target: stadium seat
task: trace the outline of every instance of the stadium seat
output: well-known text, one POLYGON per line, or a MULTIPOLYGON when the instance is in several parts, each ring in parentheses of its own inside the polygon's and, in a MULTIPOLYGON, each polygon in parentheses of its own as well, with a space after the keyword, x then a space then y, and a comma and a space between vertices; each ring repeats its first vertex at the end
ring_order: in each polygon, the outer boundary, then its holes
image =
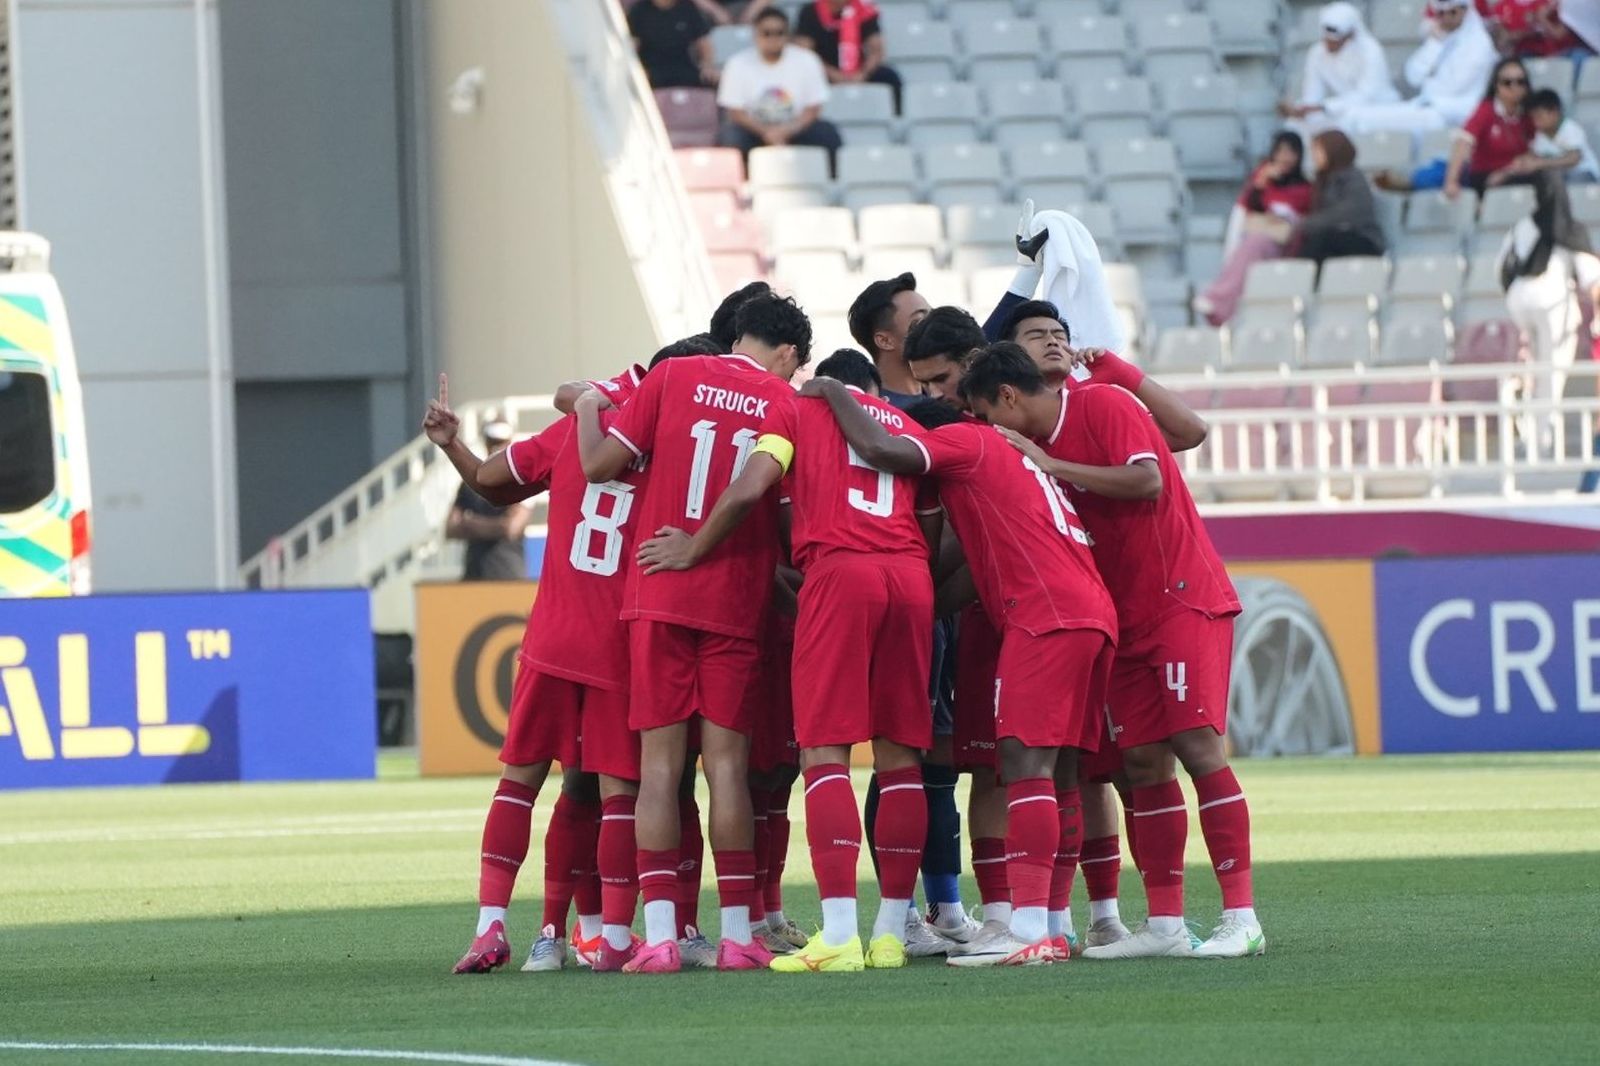
POLYGON ((853 251, 857 241, 855 218, 849 210, 839 207, 795 208, 775 217, 770 226, 772 252, 780 254, 793 251, 828 250, 853 251))
POLYGON ((766 275, 762 269, 760 257, 753 252, 743 252, 723 253, 711 252, 710 258, 713 274, 717 281, 720 291, 729 291, 738 288, 751 281, 764 279, 766 275))
POLYGON ((846 146, 839 151, 837 158, 838 173, 842 204, 853 209, 873 204, 910 202, 915 200, 916 176, 915 158, 911 149, 903 146, 846 146))
POLYGON ((701 222, 720 214, 740 210, 741 205, 737 196, 732 190, 726 189, 688 190, 688 196, 691 209, 696 219, 701 222))
POLYGON ((822 116, 839 127, 844 142, 851 144, 887 144, 891 142, 895 115, 893 93, 889 86, 871 83, 832 85, 822 116))
POLYGON ((1427 162, 1439 159, 1448 159, 1456 136, 1456 130, 1447 128, 1427 132, 1421 138, 1415 157, 1418 162, 1427 162))
POLYGON ((1190 180, 1239 180, 1248 170, 1243 127, 1240 120, 1237 86, 1229 76, 1221 74, 1196 74, 1162 83, 1162 94, 1169 123, 1169 137, 1175 145, 1186 177, 1190 180))
POLYGON ((1375 360, 1377 347, 1377 328, 1369 317, 1359 322, 1342 319, 1317 322, 1309 332, 1306 353, 1306 365, 1312 368, 1349 366, 1355 363, 1371 364, 1375 360))
POLYGON ((1488 189, 1482 198, 1478 223, 1480 229, 1493 239, 1496 247, 1504 233, 1521 220, 1530 216, 1534 210, 1536 197, 1532 186, 1504 186, 1488 189))
POLYGON ((1128 46, 1127 28, 1121 19, 1103 16, 1072 17, 1048 23, 1048 35, 1052 50, 1057 58, 1057 76, 1064 81, 1079 85, 1125 75, 1127 71, 1125 52, 1128 46))
POLYGON ((1034 0, 1031 14, 1035 19, 1045 22, 1070 18, 1099 17, 1105 15, 1105 6, 1098 0, 1034 0))
POLYGON ((715 92, 708 89, 672 88, 654 91, 654 96, 673 148, 709 147, 715 144, 719 121, 715 92))
POLYGON ((1070 203, 1056 206, 1077 218, 1088 230, 1098 246, 1104 261, 1111 262, 1121 260, 1125 255, 1124 241, 1114 209, 1111 205, 1101 202, 1087 201, 1074 204, 1070 203))
POLYGON ((1462 246, 1463 233, 1469 228, 1474 206, 1472 197, 1465 193, 1453 203, 1438 191, 1422 191, 1409 194, 1406 205, 1404 239, 1407 252, 1458 253, 1462 246))
POLYGON ((1012 263, 1015 255, 1013 237, 1019 208, 1008 204, 952 204, 945 211, 945 231, 951 250, 950 269, 970 275, 989 267, 997 267, 1012 263))
POLYGON ((818 147, 800 146, 763 146, 753 149, 748 156, 747 163, 750 186, 755 189, 790 188, 824 188, 828 181, 828 160, 826 150, 818 147))
POLYGON ((1394 264, 1391 286, 1391 297, 1396 300, 1444 293, 1453 296, 1460 290, 1463 266, 1460 255, 1413 255, 1400 258, 1394 264))
POLYGON ((754 46, 754 34, 752 26, 743 24, 732 24, 712 27, 710 34, 715 64, 719 67, 724 65, 731 56, 754 46))
POLYGON ((917 289, 932 306, 968 306, 969 291, 965 275, 951 270, 916 271, 917 289))
POLYGON ((988 106, 988 116, 994 141, 1006 148, 1019 148, 1045 141, 1059 141, 1066 131, 1064 121, 1068 111, 1064 88, 1060 82, 1032 80, 1004 80, 992 82, 984 87, 983 93, 988 106))
POLYGON ((859 276, 838 272, 805 273, 797 277, 783 277, 794 287, 796 299, 810 316, 844 316, 863 286, 859 276))
POLYGON ((1164 372, 1196 370, 1223 366, 1224 356, 1221 331, 1209 328, 1182 328, 1165 330, 1161 333, 1156 346, 1155 366, 1164 372))
POLYGON ((928 6, 920 2, 893 2, 878 5, 880 28, 890 42, 896 40, 907 25, 916 22, 928 22, 934 20, 934 15, 928 6))
POLYGON ((1579 222, 1592 227, 1600 225, 1600 184, 1588 183, 1587 184, 1569 185, 1569 194, 1574 216, 1579 222))
POLYGON ((1207 284, 1219 273, 1224 259, 1223 246, 1227 220, 1224 216, 1190 214, 1185 221, 1183 246, 1184 272, 1189 281, 1198 287, 1207 284))
POLYGON ((1300 363, 1300 352, 1303 341, 1303 331, 1299 325, 1287 326, 1269 323, 1257 325, 1246 325, 1230 329, 1230 350, 1228 366, 1232 369, 1265 369, 1285 365, 1294 366, 1300 363))
POLYGON ((1559 93, 1564 101, 1572 99, 1576 77, 1574 60, 1566 57, 1538 57, 1523 59, 1533 89, 1552 89, 1559 93))
POLYGON ((1600 99, 1600 66, 1593 64, 1585 63, 1579 73, 1576 82, 1574 96, 1578 103, 1600 99))
MULTIPOLYGON (((1427 0, 1381 0, 1373 6, 1368 29, 1384 44, 1406 45, 1415 49, 1420 36, 1419 32, 1427 0)), ((1397 75, 1400 67, 1391 67, 1397 75)))
POLYGON ((843 275, 849 273, 849 262, 844 250, 804 250, 780 253, 774 257, 773 275, 791 284, 799 284, 812 277, 843 275))
MULTIPOLYGON (((1045 51, 1042 30, 1038 24, 1009 17, 998 19, 965 23, 961 33, 967 59, 967 75, 970 80, 978 83, 1035 78, 1040 75, 1040 58, 1045 51)), ((966 8, 965 3, 955 10, 966 8)))
POLYGON ((1382 170, 1393 170, 1408 171, 1413 168, 1413 145, 1410 133, 1387 131, 1377 131, 1355 135, 1351 137, 1356 149, 1356 159, 1360 168, 1369 174, 1382 170))
POLYGON ((942 245, 944 239, 942 214, 939 208, 931 204, 899 204, 867 207, 860 212, 858 219, 859 238, 863 252, 904 249, 926 249, 931 253, 942 245))
POLYGON ((1215 72, 1218 66, 1212 23, 1208 17, 1190 13, 1169 13, 1153 16, 1144 16, 1132 21, 1135 49, 1141 53, 1146 74, 1154 81, 1157 77, 1168 78, 1215 72))
POLYGON ((827 206, 830 198, 827 189, 820 187, 778 187, 774 188, 753 188, 751 194, 751 208, 754 214, 765 222, 769 221, 779 213, 793 208, 827 206))
POLYGON ((970 305, 980 317, 985 316, 1007 290, 1013 280, 1016 270, 1014 265, 994 266, 968 272, 969 292, 970 305))
POLYGON ((865 277, 890 277, 906 271, 911 271, 919 275, 933 271, 938 267, 934 251, 922 248, 893 248, 869 251, 862 254, 861 271, 865 277))
POLYGON ((907 85, 902 102, 902 114, 906 129, 906 142, 914 147, 977 142, 981 110, 976 88, 967 84, 951 82, 907 85))
POLYGON ((923 83, 948 83, 954 79, 956 49, 953 31, 949 25, 936 22, 916 22, 907 24, 894 36, 887 39, 886 50, 895 68, 908 84, 923 83))
MULTIPOLYGON (((1503 318, 1465 324, 1457 339, 1453 360, 1456 365, 1486 364, 1491 365, 1516 363, 1520 360, 1522 340, 1516 325, 1503 318)), ((1449 402, 1468 402, 1491 403, 1498 401, 1503 384, 1497 374, 1475 379, 1453 379, 1444 383, 1443 399, 1449 402)))
POLYGON ((1018 189, 1017 200, 1032 199, 1040 210, 1090 199, 1091 173, 1089 156, 1086 148, 1078 142, 1046 141, 1025 148, 1013 149, 1009 154, 1011 162, 1011 176, 1018 189))
POLYGON ((1243 296, 1243 302, 1289 298, 1308 300, 1315 289, 1316 263, 1310 259, 1278 258, 1255 263, 1248 271, 1243 296))
POLYGON ((1278 0, 1222 0, 1210 7, 1216 30, 1216 45, 1224 56, 1259 56, 1276 58, 1279 53, 1278 37, 1279 9, 1278 0))
POLYGON ((1139 78, 1119 76, 1080 82, 1074 79, 1079 107, 1081 139, 1094 148, 1109 143, 1149 138, 1152 131, 1152 95, 1149 83, 1139 78))
POLYGON ((1181 201, 1180 173, 1174 148, 1169 141, 1137 139, 1104 145, 1098 153, 1105 189, 1105 198, 1115 211, 1119 230, 1125 244, 1177 244, 1180 236, 1177 223, 1181 201))
POLYGON ((1380 365, 1413 365, 1436 361, 1440 363, 1448 362, 1453 338, 1448 321, 1440 316, 1390 323, 1384 328, 1378 361, 1380 365))
POLYGON ((948 7, 947 19, 965 39, 970 40, 974 32, 981 33, 983 27, 996 21, 1013 20, 1017 17, 1017 10, 1009 0, 959 0, 948 7))
POLYGON ((1292 84, 1297 86, 1303 83, 1303 71, 1306 54, 1310 46, 1321 40, 1321 5, 1291 7, 1294 16, 1286 34, 1286 58, 1292 62, 1294 70, 1292 84))
POLYGON ((737 191, 745 182, 744 162, 738 150, 730 148, 695 148, 674 151, 674 156, 686 189, 692 192, 704 190, 720 190, 737 191))
POLYGON ((1192 5, 1186 0, 1120 0, 1111 5, 1119 8, 1124 17, 1130 20, 1175 14, 1187 14, 1192 5))
POLYGON ((1327 260, 1321 269, 1318 285, 1319 308, 1325 309, 1335 305, 1357 305, 1369 313, 1377 311, 1389 284, 1389 263, 1384 257, 1340 257, 1327 260))
POLYGON ((942 207, 954 204, 999 203, 1003 201, 1002 186, 1005 170, 998 147, 991 144, 964 144, 926 150, 921 153, 922 171, 930 186, 930 201, 942 207))
POLYGON ((713 212, 698 219, 699 227, 709 252, 744 252, 759 253, 763 248, 764 236, 761 224, 752 213, 741 210, 713 212))

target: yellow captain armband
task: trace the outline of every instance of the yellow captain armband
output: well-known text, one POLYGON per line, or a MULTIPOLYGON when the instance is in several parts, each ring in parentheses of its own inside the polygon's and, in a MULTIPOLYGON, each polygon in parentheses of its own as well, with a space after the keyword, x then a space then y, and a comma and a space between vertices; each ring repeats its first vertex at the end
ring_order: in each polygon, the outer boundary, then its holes
POLYGON ((769 433, 760 436, 753 451, 759 453, 765 453, 773 457, 779 464, 784 473, 787 474, 794 457, 794 446, 790 441, 776 434, 769 433))

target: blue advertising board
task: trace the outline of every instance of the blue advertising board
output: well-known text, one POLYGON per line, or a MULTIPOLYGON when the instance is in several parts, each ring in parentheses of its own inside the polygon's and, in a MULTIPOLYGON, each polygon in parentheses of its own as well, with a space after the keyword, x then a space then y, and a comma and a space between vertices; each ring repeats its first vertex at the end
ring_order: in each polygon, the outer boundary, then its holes
POLYGON ((1582 555, 1378 561, 1375 568, 1382 746, 1385 753, 1541 750, 1600 748, 1600 557, 1582 555))
POLYGON ((375 684, 368 595, 363 589, 0 600, 0 789, 150 784, 179 782, 372 778, 376 768, 375 684))

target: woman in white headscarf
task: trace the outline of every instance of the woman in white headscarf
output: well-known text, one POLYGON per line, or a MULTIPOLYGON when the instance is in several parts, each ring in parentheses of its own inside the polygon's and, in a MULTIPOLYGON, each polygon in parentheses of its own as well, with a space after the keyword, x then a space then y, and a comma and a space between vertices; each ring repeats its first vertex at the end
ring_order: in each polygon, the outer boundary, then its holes
POLYGON ((1338 2, 1326 4, 1319 15, 1323 38, 1308 49, 1300 100, 1279 105, 1283 117, 1300 120, 1310 134, 1341 123, 1346 112, 1361 105, 1393 103, 1399 100, 1382 45, 1368 30, 1358 9, 1352 3, 1338 2))
POLYGON ((1341 125, 1349 132, 1363 133, 1387 130, 1411 133, 1418 140, 1428 132, 1461 126, 1481 101, 1482 89, 1499 57, 1492 39, 1471 0, 1432 0, 1432 14, 1423 43, 1404 65, 1405 82, 1417 88, 1417 95, 1401 103, 1363 105, 1349 109, 1341 125))

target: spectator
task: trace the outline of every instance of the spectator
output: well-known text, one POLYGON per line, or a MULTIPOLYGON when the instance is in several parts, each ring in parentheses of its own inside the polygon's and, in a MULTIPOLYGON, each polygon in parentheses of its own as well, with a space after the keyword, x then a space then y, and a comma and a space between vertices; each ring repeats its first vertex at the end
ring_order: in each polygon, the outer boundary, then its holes
POLYGON ((795 29, 795 43, 816 52, 823 62, 830 84, 875 82, 889 86, 893 93, 896 112, 900 109, 902 82, 898 72, 884 64, 885 49, 877 9, 864 0, 816 0, 800 10, 795 29))
POLYGON ((1367 104, 1397 103, 1399 95, 1395 89, 1382 45, 1367 29, 1359 11, 1352 3, 1339 2, 1324 5, 1320 17, 1323 38, 1308 50, 1301 94, 1298 102, 1279 104, 1282 117, 1299 120, 1312 130, 1338 125, 1351 108, 1367 104))
MULTIPOLYGON (((466 542, 465 563, 462 577, 464 581, 512 581, 526 578, 527 572, 522 539, 532 513, 524 503, 501 508, 487 502, 464 483, 459 490, 447 520, 446 538, 466 542)), ((484 442, 488 455, 496 454, 508 447, 513 435, 512 427, 504 421, 492 421, 484 426, 484 442)))
POLYGON ((828 83, 822 63, 816 54, 789 42, 789 17, 779 8, 768 8, 757 17, 755 25, 756 47, 731 56, 722 73, 717 102, 726 110, 717 143, 746 151, 762 145, 810 145, 836 151, 842 143, 837 129, 819 116, 828 95, 828 83))
POLYGON ((1226 246, 1228 252, 1217 278, 1194 301, 1194 307, 1212 326, 1220 326, 1233 318, 1249 269, 1254 263, 1286 255, 1293 238, 1293 228, 1312 211, 1313 188, 1304 175, 1304 146, 1300 135, 1285 130, 1275 136, 1270 153, 1251 174, 1233 209, 1226 246))
POLYGON ((1578 122, 1564 115, 1563 103, 1558 92, 1548 89, 1541 89, 1531 94, 1526 105, 1536 131, 1532 146, 1531 157, 1525 157, 1525 172, 1532 173, 1541 170, 1564 170, 1567 184, 1600 182, 1600 164, 1590 146, 1586 132, 1578 122))
MULTIPOLYGON (((1546 171, 1534 180, 1538 200, 1532 216, 1521 220, 1509 231, 1501 249, 1501 280, 1506 292, 1508 314, 1521 332, 1536 368, 1527 378, 1523 399, 1538 403, 1559 400, 1564 393, 1568 369, 1575 360, 1582 317, 1577 292, 1600 296, 1600 260, 1594 255, 1587 229, 1573 218, 1564 180, 1558 173, 1546 171)), ((1534 409, 1521 419, 1520 430, 1524 443, 1548 455, 1554 443, 1553 418, 1534 409)))
POLYGON ((1317 177, 1312 210, 1301 225, 1299 254, 1321 263, 1329 258, 1351 256, 1382 256, 1385 251, 1385 240, 1377 216, 1373 193, 1364 174, 1355 165, 1356 151, 1348 136, 1337 130, 1323 132, 1313 139, 1311 151, 1317 177))
POLYGON ((627 11, 627 21, 637 54, 652 88, 693 87, 716 84, 717 76, 707 18, 693 0, 639 0, 627 11))
POLYGON ((1362 133, 1386 130, 1409 132, 1415 139, 1430 131, 1460 126, 1479 103, 1482 88, 1498 57, 1488 31, 1469 0, 1434 0, 1425 40, 1404 66, 1405 81, 1418 90, 1415 96, 1405 102, 1389 104, 1367 104, 1349 109, 1342 125, 1351 132, 1362 133))
POLYGON ((1501 59, 1495 66, 1480 104, 1457 133, 1448 160, 1433 160, 1404 177, 1387 171, 1377 174, 1376 183, 1383 188, 1395 191, 1441 188, 1449 199, 1457 199, 1463 185, 1481 193, 1487 187, 1528 181, 1528 170, 1520 161, 1528 154, 1536 131, 1524 107, 1529 88, 1528 74, 1520 59, 1501 59))
POLYGON ((1568 54, 1581 47, 1581 42, 1559 18, 1560 0, 1492 0, 1478 6, 1488 23, 1496 44, 1502 53, 1519 57, 1539 57, 1568 54))

